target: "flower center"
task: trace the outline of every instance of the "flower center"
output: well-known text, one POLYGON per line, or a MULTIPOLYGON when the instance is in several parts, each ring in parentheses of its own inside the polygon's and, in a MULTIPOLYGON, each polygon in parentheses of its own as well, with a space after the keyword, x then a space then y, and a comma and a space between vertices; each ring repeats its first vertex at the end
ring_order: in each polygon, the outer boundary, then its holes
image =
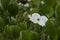
POLYGON ((39 21, 41 19, 38 18, 37 20, 39 21))

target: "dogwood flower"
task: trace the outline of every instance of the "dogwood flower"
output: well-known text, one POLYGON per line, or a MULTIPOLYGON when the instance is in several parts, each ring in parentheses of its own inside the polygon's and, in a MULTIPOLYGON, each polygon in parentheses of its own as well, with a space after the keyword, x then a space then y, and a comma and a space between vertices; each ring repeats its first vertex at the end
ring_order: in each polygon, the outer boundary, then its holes
POLYGON ((39 24, 41 26, 45 26, 46 21, 47 23, 48 18, 45 16, 41 16, 37 13, 33 13, 32 15, 28 15, 28 17, 29 17, 31 22, 39 24))

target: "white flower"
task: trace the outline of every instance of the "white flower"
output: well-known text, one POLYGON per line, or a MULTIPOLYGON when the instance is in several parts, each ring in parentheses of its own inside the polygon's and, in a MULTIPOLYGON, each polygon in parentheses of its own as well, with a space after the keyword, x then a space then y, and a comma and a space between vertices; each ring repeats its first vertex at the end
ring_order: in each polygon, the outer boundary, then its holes
POLYGON ((20 2, 19 4, 18 2, 18 6, 22 6, 24 5, 20 2))
POLYGON ((24 15, 28 14, 26 13, 28 12, 24 12, 24 15))
POLYGON ((41 4, 44 4, 44 1, 41 1, 41 4))
POLYGON ((29 3, 23 4, 21 2, 16 5, 20 6, 29 7, 29 3))
POLYGON ((16 18, 12 17, 10 18, 15 21, 16 21, 16 18))
POLYGON ((33 13, 35 14, 29 15, 27 16, 31 19, 29 20, 33 22, 33 23, 37 23, 39 18, 40 18, 40 15, 37 13, 33 13))
POLYGON ((30 11, 34 10, 32 9, 34 8, 30 8, 30 11))
POLYGON ((37 13, 33 13, 32 15, 28 15, 29 19, 30 17, 30 21, 32 21, 34 23, 36 23, 42 26, 45 26, 46 21, 47 23, 48 18, 45 16, 41 16, 37 13))
POLYGON ((47 23, 48 18, 45 16, 41 16, 39 21, 38 22, 39 25, 44 26, 45 26, 46 21, 47 23))
POLYGON ((29 3, 31 0, 28 0, 29 3))
POLYGON ((27 14, 27 12, 24 12, 23 16, 26 16, 27 14))
POLYGON ((27 3, 23 6, 25 7, 29 7, 29 3, 27 3))

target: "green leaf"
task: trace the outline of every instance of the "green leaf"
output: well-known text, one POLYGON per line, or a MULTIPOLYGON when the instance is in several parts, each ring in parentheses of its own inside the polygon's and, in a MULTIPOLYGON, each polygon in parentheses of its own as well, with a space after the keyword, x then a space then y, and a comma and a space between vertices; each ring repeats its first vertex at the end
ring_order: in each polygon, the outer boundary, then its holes
POLYGON ((2 36, 0 32, 0 40, 2 40, 2 36))
POLYGON ((1 16, 0 19, 0 31, 1 33, 4 29, 5 22, 3 18, 1 16))
POLYGON ((30 5, 30 7, 36 8, 39 0, 31 0, 30 5))
POLYGON ((47 16, 49 18, 53 16, 53 8, 49 6, 48 6, 45 4, 41 5, 40 6, 39 13, 43 15, 43 14, 47 16))
POLYGON ((56 10, 56 18, 57 24, 60 24, 60 5, 57 5, 56 10))
POLYGON ((14 38, 18 38, 20 33, 20 29, 18 25, 8 25, 6 26, 5 27, 5 31, 8 36, 14 38))
POLYGON ((10 0, 1 0, 2 5, 5 10, 7 10, 9 5, 10 0))
POLYGON ((60 26, 58 26, 57 29, 58 36, 58 40, 60 40, 60 26))
POLYGON ((31 40, 31 33, 29 32, 22 32, 22 40, 31 40))
POLYGON ((3 18, 1 16, 0 18, 0 27, 3 27, 5 23, 3 18))
POLYGON ((60 26, 58 26, 57 29, 58 35, 60 32, 60 26))
POLYGON ((32 24, 32 28, 35 29, 33 30, 39 33, 41 32, 42 28, 40 25, 36 24, 32 24))
POLYGON ((15 2, 14 4, 10 4, 8 8, 9 15, 15 17, 17 15, 18 11, 18 6, 15 2))
POLYGON ((53 22, 49 20, 46 24, 46 32, 49 36, 53 37, 57 34, 56 29, 54 22, 53 22))
POLYGON ((23 40, 39 40, 39 36, 38 33, 37 33, 33 31, 24 31, 20 32, 20 40, 22 39, 23 40))
POLYGON ((19 23, 21 24, 19 26, 21 31, 24 30, 28 29, 27 28, 27 25, 23 23, 19 23))
POLYGON ((44 0, 45 4, 47 4, 49 6, 54 6, 57 0, 44 0))
POLYGON ((31 37, 31 40, 40 40, 40 35, 36 32, 31 31, 33 32, 33 33, 31 37))
POLYGON ((4 15, 3 14, 3 10, 0 6, 0 16, 4 15))
POLYGON ((56 27, 54 22, 50 20, 46 23, 46 33, 50 36, 50 40, 58 40, 58 36, 57 27, 56 27))

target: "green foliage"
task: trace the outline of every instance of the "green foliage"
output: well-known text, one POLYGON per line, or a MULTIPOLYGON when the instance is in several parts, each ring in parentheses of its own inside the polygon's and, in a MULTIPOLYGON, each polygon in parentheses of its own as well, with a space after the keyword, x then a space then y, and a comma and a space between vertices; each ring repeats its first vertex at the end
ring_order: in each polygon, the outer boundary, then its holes
POLYGON ((40 7, 39 11, 40 9, 39 13, 40 11, 40 14, 43 14, 46 15, 49 19, 52 15, 53 17, 53 8, 45 4, 42 5, 41 3, 40 7))
POLYGON ((1 16, 0 19, 0 31, 1 33, 4 29, 5 22, 3 18, 1 16))
POLYGON ((58 26, 57 29, 58 34, 60 34, 60 26, 58 26))
POLYGON ((19 26, 21 31, 24 30, 28 29, 27 28, 27 25, 23 23, 22 22, 19 26))
POLYGON ((52 37, 55 37, 53 36, 57 34, 55 24, 51 21, 49 20, 46 25, 46 33, 52 37))
POLYGON ((19 29, 18 25, 9 25, 5 26, 5 31, 7 35, 14 38, 18 38, 20 33, 20 27, 19 29))
POLYGON ((0 32, 0 40, 2 40, 2 36, 0 32))
POLYGON ((9 5, 10 0, 1 0, 2 5, 5 10, 7 10, 9 5))
POLYGON ((37 33, 33 31, 24 31, 20 32, 20 40, 22 39, 23 40, 39 40, 39 36, 38 33, 37 33), (22 34, 21 35, 21 33, 22 33, 22 34))
POLYGON ((60 5, 57 5, 56 10, 56 19, 58 23, 59 25, 60 23, 60 5))
POLYGON ((46 40, 60 40, 60 0, 31 0, 32 1, 24 0, 1 0, 0 3, 1 1, 0 10, 0 40, 43 40, 41 39, 46 40), (36 12, 40 14, 42 16, 43 15, 47 17, 48 19, 48 20, 43 28, 42 26, 41 26, 36 23, 37 24, 32 23, 28 17, 29 13, 30 14, 36 13, 36 12), (24 7, 25 3, 29 3, 29 7, 24 7), (22 6, 17 4, 20 3, 18 2, 23 3, 22 6), (43 5, 41 2, 42 1, 45 3, 43 5))
POLYGON ((35 31, 39 33, 40 33, 40 32, 42 28, 41 26, 37 24, 33 24, 32 26, 35 31))
POLYGON ((30 3, 30 7, 34 7, 33 8, 37 7, 38 0, 32 0, 30 3), (32 4, 32 5, 31 6, 31 4, 32 4))
POLYGON ((58 40, 60 40, 60 35, 59 37, 60 33, 60 26, 58 26, 57 29, 58 36, 58 40))
POLYGON ((54 6, 56 4, 57 0, 44 0, 47 5, 50 6, 54 6))
POLYGON ((15 2, 14 4, 10 4, 8 7, 8 9, 9 15, 15 17, 17 15, 18 11, 18 6, 15 2))

